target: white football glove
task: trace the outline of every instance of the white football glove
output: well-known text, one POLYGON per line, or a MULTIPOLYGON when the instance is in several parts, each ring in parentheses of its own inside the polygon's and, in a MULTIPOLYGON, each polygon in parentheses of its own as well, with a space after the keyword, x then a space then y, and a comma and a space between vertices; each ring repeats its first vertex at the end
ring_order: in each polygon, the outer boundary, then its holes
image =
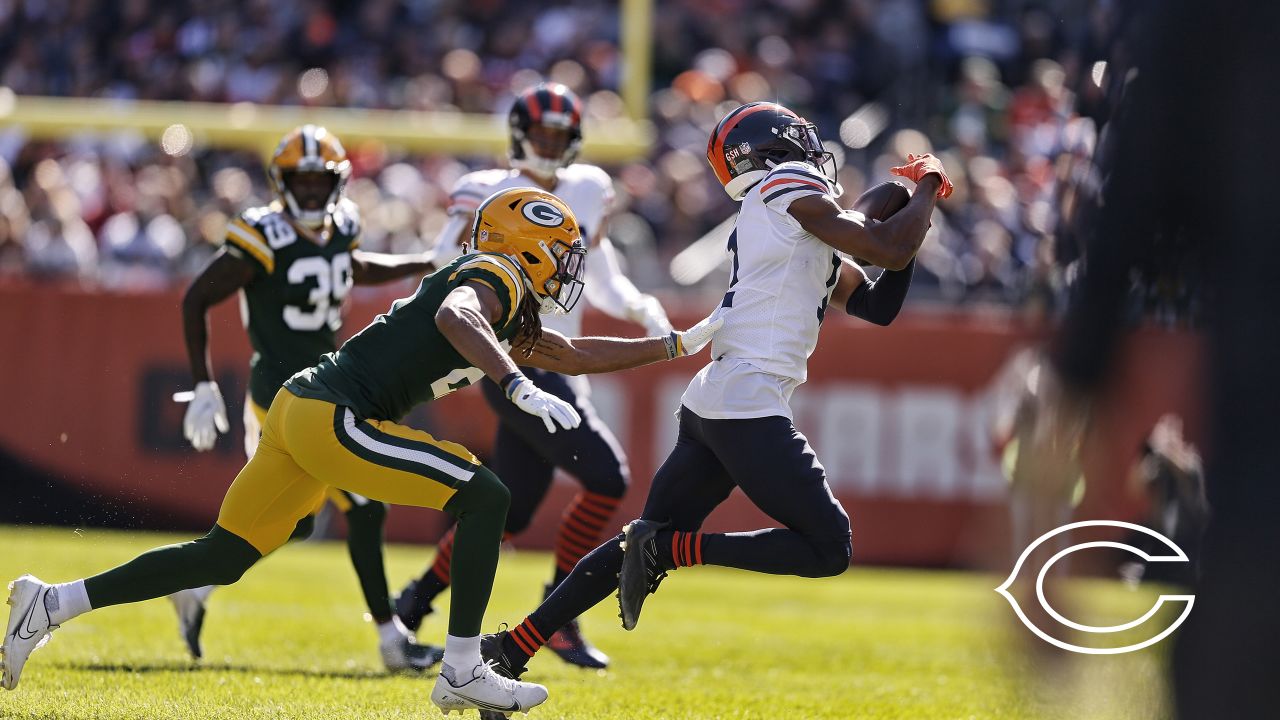
POLYGON ((225 433, 230 429, 225 404, 216 382, 206 381, 197 384, 190 400, 183 422, 184 435, 197 451, 208 451, 214 446, 219 432, 225 433))
POLYGON ((557 397, 538 388, 532 381, 522 375, 512 380, 507 387, 506 393, 511 402, 524 412, 540 417, 543 421, 549 434, 556 432, 558 426, 565 429, 573 429, 580 425, 581 417, 573 406, 557 397))
POLYGON ((722 317, 723 307, 718 307, 712 314, 687 330, 683 331, 672 331, 668 337, 668 352, 670 358, 696 354, 707 345, 722 326, 724 322, 722 317))
POLYGON ((661 303, 654 297, 650 295, 640 295, 630 306, 628 314, 630 319, 644 326, 647 336, 665 336, 673 330, 673 326, 669 320, 661 303))

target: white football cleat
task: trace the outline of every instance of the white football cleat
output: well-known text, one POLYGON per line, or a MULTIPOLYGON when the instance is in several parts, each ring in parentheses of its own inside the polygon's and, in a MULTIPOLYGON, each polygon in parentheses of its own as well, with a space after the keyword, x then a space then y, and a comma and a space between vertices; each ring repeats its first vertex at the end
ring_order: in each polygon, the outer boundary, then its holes
POLYGON ((180 634, 194 660, 202 659, 201 633, 206 612, 205 601, 212 588, 201 588, 181 590, 166 597, 174 604, 178 617, 180 634))
POLYGON ((514 712, 526 712, 547 700, 548 690, 541 685, 509 679, 495 672, 489 664, 476 665, 469 671, 457 671, 445 663, 431 693, 431 701, 445 713, 470 709, 495 712, 507 716, 514 712))
POLYGON ((53 587, 30 575, 24 575, 8 584, 10 592, 7 603, 11 606, 7 630, 0 652, 3 657, 3 673, 0 684, 4 689, 13 690, 17 685, 26 662, 32 652, 48 642, 52 630, 57 629, 57 625, 52 625, 44 599, 53 587))

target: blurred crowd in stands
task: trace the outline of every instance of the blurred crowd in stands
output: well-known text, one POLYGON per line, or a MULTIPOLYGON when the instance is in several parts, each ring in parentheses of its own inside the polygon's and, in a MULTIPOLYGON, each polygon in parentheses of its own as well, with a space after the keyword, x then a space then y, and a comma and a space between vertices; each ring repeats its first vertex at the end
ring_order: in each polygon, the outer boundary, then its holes
MULTIPOLYGON (((1103 125, 1127 77, 1127 8, 1118 0, 655 0, 651 113, 660 135, 648 158, 612 167, 620 199, 611 234, 641 272, 641 286, 676 289, 665 269, 670 258, 735 211, 703 160, 707 135, 720 115, 740 102, 767 99, 787 104, 815 122, 838 160, 847 203, 911 151, 941 154, 958 189, 937 213, 911 298, 957 303, 1000 302, 1047 312, 1059 306, 1082 240, 1073 220, 1086 211, 1099 180, 1092 162, 1103 125)), ((584 96, 596 132, 622 113, 619 3, 614 0, 120 0, 0 0, 0 84, 21 94, 444 110, 505 114, 514 93, 544 77, 565 83, 584 96)), ((38 143, 10 127, 0 131, 0 275, 77 279, 113 288, 149 288, 184 282, 219 244, 228 216, 269 198, 259 156, 203 146, 171 156, 155 143, 120 133, 38 143)), ((402 252, 424 248, 443 222, 443 197, 459 174, 501 159, 408 156, 389 146, 349 145, 356 168, 349 192, 364 211, 366 248, 402 252)))

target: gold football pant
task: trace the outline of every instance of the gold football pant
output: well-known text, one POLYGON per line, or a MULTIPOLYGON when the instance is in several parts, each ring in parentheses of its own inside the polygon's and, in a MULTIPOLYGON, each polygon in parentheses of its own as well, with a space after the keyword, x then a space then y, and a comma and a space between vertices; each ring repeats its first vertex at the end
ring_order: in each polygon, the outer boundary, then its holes
POLYGON ((219 514, 218 525, 251 543, 264 556, 288 540, 297 522, 320 506, 330 488, 389 503, 442 509, 460 487, 482 469, 477 458, 460 444, 437 440, 430 434, 388 421, 357 420, 351 410, 325 401, 299 397, 281 388, 262 422, 262 434, 257 450, 229 488, 219 514))
MULTIPOLYGON (((443 509, 457 518, 453 558, 453 585, 448 633, 458 637, 478 636, 491 592, 510 495, 499 479, 462 446, 433 439, 429 434, 386 421, 357 421, 350 409, 319 400, 299 398, 281 389, 267 414, 258 450, 227 491, 216 525, 208 535, 190 542, 153 549, 116 568, 85 579, 85 589, 94 608, 161 597, 182 589, 235 583, 260 558, 286 542, 297 523, 323 499, 327 485, 383 502, 443 509)), ((378 591, 385 595, 385 577, 380 578, 378 591)))
MULTIPOLYGON (((246 391, 243 419, 245 431, 244 441, 246 457, 251 459, 255 454, 260 441, 262 429, 265 425, 268 411, 253 401, 250 395, 246 391)), ((369 500, 362 496, 347 492, 328 485, 314 508, 309 511, 307 515, 315 515, 321 510, 326 499, 334 504, 339 511, 345 514, 354 507, 366 504, 369 500)))

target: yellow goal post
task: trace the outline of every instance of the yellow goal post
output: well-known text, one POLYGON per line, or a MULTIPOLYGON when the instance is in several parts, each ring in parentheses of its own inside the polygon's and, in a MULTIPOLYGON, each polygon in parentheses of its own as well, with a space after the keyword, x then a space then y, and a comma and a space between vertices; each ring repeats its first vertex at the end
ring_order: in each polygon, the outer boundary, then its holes
MULTIPOLYGON (((489 114, 269 105, 24 96, 0 87, 0 126, 21 127, 30 138, 59 139, 86 132, 134 131, 163 144, 174 142, 246 149, 265 154, 271 151, 282 135, 295 126, 309 122, 330 128, 350 146, 373 140, 415 152, 461 155, 501 155, 510 141, 504 116, 489 114)), ((624 70, 620 91, 627 116, 596 123, 586 119, 583 158, 606 164, 646 157, 654 140, 654 130, 646 115, 651 80, 652 0, 622 0, 620 36, 624 70)))

